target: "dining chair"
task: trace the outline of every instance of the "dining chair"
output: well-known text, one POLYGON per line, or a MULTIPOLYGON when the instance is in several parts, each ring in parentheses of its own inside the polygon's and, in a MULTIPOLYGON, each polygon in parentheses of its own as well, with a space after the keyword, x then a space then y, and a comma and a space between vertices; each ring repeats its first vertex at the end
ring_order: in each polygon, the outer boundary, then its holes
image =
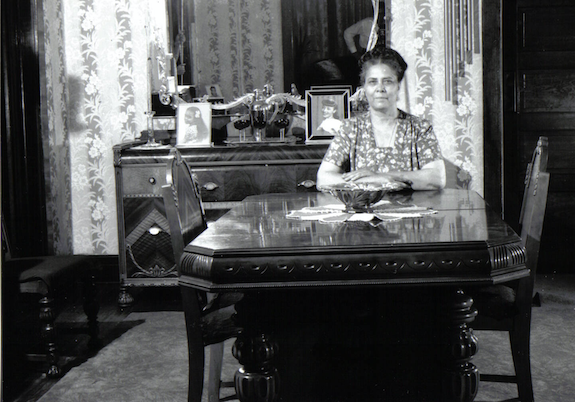
POLYGON ((26 304, 24 300, 24 294, 35 295, 39 298, 37 306, 40 325, 40 336, 45 354, 39 356, 25 349, 24 353, 28 359, 35 360, 39 357, 48 364, 46 375, 52 379, 63 375, 60 363, 60 357, 58 329, 55 323, 61 309, 63 302, 72 297, 75 286, 81 282, 83 290, 83 308, 87 318, 87 331, 90 336, 87 347, 92 351, 100 345, 97 315, 99 311, 99 305, 96 295, 95 272, 95 265, 89 256, 81 255, 58 256, 12 257, 8 234, 2 218, 2 239, 3 253, 2 267, 3 295, 2 299, 3 313, 10 316, 10 322, 3 320, 13 340, 18 343, 23 341, 17 338, 26 334, 23 327, 31 324, 29 320, 18 318, 20 314, 26 314, 26 304))
MULTIPOLYGON (((226 302, 222 302, 220 298, 209 299, 202 294, 189 286, 180 286, 186 319, 186 326, 188 341, 189 365, 189 382, 188 401, 200 401, 203 385, 204 346, 210 346, 210 354, 208 382, 208 402, 215 402, 219 401, 224 344, 224 340, 237 336, 238 330, 233 323, 231 316, 233 312, 229 307, 233 304, 228 297, 226 302)), ((167 216, 175 261, 180 273, 180 263, 185 245, 192 240, 207 228, 205 216, 198 189, 188 165, 182 158, 177 149, 173 147, 169 154, 166 173, 166 185, 162 186, 162 193, 167 216)))
POLYGON ((530 402, 534 401, 531 372, 530 355, 530 332, 534 285, 538 262, 539 250, 547 198, 550 174, 546 172, 548 157, 548 137, 540 137, 534 151, 532 159, 527 168, 520 219, 522 244, 526 251, 526 264, 530 271, 530 275, 509 284, 492 286, 476 290, 471 292, 478 315, 472 325, 475 330, 503 331, 508 332, 515 371, 515 375, 503 375, 481 374, 480 381, 517 383, 519 398, 520 402, 530 402))

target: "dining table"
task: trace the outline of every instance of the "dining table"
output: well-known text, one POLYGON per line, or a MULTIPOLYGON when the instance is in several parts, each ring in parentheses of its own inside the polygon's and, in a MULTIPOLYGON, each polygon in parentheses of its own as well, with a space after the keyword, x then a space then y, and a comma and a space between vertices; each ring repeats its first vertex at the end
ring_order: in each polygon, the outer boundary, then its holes
MULTIPOLYGON (((180 263, 179 280, 187 323, 189 348, 201 335, 201 328, 191 321, 198 318, 191 301, 197 291, 241 294, 243 299, 235 305, 235 321, 241 330, 231 351, 241 366, 235 374, 235 388, 240 401, 273 401, 306 400, 305 396, 329 395, 324 400, 358 400, 358 396, 386 394, 396 384, 429 383, 436 385, 441 401, 473 401, 479 386, 479 372, 472 360, 478 349, 478 341, 472 330, 473 320, 477 314, 467 290, 511 281, 528 276, 521 238, 477 192, 464 188, 424 191, 405 190, 390 192, 368 212, 345 211, 343 203, 327 192, 265 194, 249 196, 232 208, 186 246, 180 263)), ((204 369, 202 354, 190 366, 190 377, 204 369)))

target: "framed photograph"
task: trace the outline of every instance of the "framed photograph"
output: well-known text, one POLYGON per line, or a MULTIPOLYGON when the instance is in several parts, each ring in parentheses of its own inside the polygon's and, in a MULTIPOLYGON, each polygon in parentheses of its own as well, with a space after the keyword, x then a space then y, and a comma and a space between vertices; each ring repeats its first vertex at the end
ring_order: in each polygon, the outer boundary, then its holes
POLYGON ((315 143, 322 142, 329 143, 342 125, 342 120, 349 117, 350 105, 350 94, 349 89, 334 89, 308 90, 305 92, 306 104, 306 142, 311 143, 315 143))
POLYGON ((203 103, 179 103, 177 110, 176 145, 186 147, 211 146, 211 104, 207 102, 203 103))
POLYGON ((223 98, 222 92, 220 86, 217 84, 210 84, 212 85, 207 85, 205 86, 206 92, 209 98, 223 98))

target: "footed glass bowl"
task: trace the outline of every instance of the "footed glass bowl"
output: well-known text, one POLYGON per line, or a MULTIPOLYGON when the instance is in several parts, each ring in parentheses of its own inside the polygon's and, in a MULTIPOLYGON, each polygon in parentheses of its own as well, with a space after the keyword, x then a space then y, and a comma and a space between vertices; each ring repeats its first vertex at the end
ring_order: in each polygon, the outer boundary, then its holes
POLYGON ((381 200, 387 193, 404 189, 405 185, 399 182, 394 182, 378 186, 367 184, 341 184, 321 187, 321 191, 330 194, 345 204, 345 212, 350 213, 354 213, 373 212, 372 206, 381 200))

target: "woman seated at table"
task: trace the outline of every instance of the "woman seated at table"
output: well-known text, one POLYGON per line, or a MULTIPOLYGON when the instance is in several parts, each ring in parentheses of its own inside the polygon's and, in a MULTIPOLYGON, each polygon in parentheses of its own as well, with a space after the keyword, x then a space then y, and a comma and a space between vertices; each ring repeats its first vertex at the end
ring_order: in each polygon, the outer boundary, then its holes
POLYGON ((368 111, 345 120, 329 147, 318 170, 317 181, 317 188, 335 184, 348 183, 366 183, 382 185, 391 182, 400 182, 415 190, 433 190, 445 187, 446 176, 444 164, 437 139, 429 122, 407 113, 397 108, 398 93, 407 65, 399 53, 389 48, 376 47, 362 56, 360 78, 369 107, 368 111))

